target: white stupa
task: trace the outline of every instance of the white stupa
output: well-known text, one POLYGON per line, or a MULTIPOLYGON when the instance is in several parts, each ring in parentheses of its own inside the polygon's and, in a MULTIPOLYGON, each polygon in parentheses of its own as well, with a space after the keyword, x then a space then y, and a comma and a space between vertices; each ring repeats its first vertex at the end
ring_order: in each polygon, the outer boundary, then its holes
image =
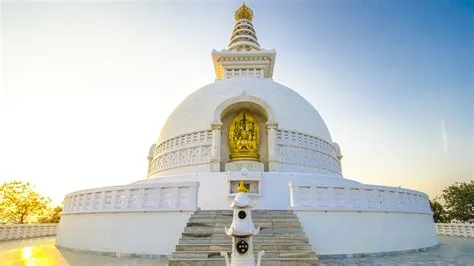
POLYGON ((332 139, 326 124, 313 106, 295 91, 273 81, 273 72, 277 51, 261 49, 252 21, 254 12, 244 4, 235 12, 235 26, 227 49, 212 52, 216 78, 214 82, 197 90, 185 99, 168 118, 156 143, 150 147, 148 178, 126 185, 92 189, 70 193, 65 197, 64 209, 57 237, 57 245, 65 248, 114 254, 159 255, 169 255, 173 253, 191 215, 198 210, 228 210, 236 194, 239 183, 243 179, 256 210, 294 210, 314 252, 319 255, 382 253, 424 249, 438 244, 427 194, 417 191, 392 187, 367 185, 343 177, 341 167, 342 151, 332 139))

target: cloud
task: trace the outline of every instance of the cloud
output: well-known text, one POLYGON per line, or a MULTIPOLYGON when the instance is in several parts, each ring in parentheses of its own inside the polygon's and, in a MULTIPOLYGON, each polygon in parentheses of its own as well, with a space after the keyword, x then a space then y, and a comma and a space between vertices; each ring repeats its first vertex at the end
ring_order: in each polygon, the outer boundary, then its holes
POLYGON ((440 120, 441 126, 441 133, 443 145, 445 157, 448 158, 448 152, 449 144, 448 140, 446 124, 444 120, 440 120))

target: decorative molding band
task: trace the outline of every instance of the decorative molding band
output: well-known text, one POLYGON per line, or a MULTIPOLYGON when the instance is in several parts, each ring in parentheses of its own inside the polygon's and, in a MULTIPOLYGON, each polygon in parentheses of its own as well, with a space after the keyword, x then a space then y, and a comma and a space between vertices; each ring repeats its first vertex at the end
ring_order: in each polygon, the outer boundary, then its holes
POLYGON ((341 174, 341 168, 338 160, 331 156, 326 153, 316 150, 308 148, 291 146, 278 144, 277 147, 277 153, 279 157, 281 164, 291 164, 296 165, 307 166, 322 169, 341 174))
POLYGON ((80 191, 66 195, 62 215, 84 213, 128 212, 161 211, 194 210, 197 208, 197 201, 199 182, 184 182, 182 183, 172 183, 168 184, 158 183, 134 184, 122 186, 107 187, 96 189, 80 191))
POLYGON ((190 147, 206 145, 206 144, 210 145, 212 141, 212 130, 205 130, 203 131, 199 131, 188 134, 178 136, 162 142, 156 146, 153 152, 153 157, 156 158, 163 154, 182 149, 186 147, 190 147))
POLYGON ((416 191, 391 187, 364 185, 341 185, 313 184, 295 184, 289 183, 290 195, 290 207, 296 210, 323 211, 351 211, 394 212, 417 213, 432 215, 428 197, 426 194, 416 191))
POLYGON ((211 144, 207 144, 209 145, 198 146, 180 149, 181 150, 176 150, 166 153, 154 158, 151 163, 150 168, 149 175, 159 172, 174 168, 187 166, 201 164, 210 163, 211 159, 211 144))
POLYGON ((277 143, 280 144, 301 147, 308 149, 315 150, 328 154, 337 159, 337 152, 335 147, 330 143, 318 137, 312 136, 311 135, 299 132, 282 129, 277 129, 277 143))

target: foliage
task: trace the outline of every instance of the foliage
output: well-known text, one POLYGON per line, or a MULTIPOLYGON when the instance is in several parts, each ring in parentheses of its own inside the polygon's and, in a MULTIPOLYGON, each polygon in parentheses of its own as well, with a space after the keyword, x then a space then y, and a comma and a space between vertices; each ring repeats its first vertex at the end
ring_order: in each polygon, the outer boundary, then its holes
POLYGON ((45 211, 45 215, 41 217, 38 219, 38 223, 59 223, 61 216, 61 214, 63 209, 61 206, 57 206, 53 208, 49 208, 45 211))
POLYGON ((42 196, 33 190, 32 186, 27 181, 27 183, 20 181, 4 182, 0 187, 0 222, 3 223, 22 224, 35 221, 37 217, 42 215, 47 208, 51 201, 51 199, 42 196))
POLYGON ((445 202, 445 207, 448 214, 449 219, 461 222, 474 222, 474 181, 469 182, 456 183, 450 186, 443 190, 442 196, 445 202))
POLYGON ((438 201, 435 200, 429 201, 431 209, 433 213, 433 218, 435 223, 449 223, 450 221, 446 212, 444 208, 438 201))

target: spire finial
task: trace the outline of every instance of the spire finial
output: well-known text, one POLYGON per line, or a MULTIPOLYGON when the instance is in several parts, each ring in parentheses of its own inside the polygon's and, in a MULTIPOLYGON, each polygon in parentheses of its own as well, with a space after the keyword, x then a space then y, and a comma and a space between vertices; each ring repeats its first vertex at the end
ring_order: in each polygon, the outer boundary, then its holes
POLYGON ((236 21, 243 19, 248 19, 246 20, 252 21, 253 17, 253 13, 252 9, 245 4, 245 0, 240 7, 235 11, 235 17, 236 21))

